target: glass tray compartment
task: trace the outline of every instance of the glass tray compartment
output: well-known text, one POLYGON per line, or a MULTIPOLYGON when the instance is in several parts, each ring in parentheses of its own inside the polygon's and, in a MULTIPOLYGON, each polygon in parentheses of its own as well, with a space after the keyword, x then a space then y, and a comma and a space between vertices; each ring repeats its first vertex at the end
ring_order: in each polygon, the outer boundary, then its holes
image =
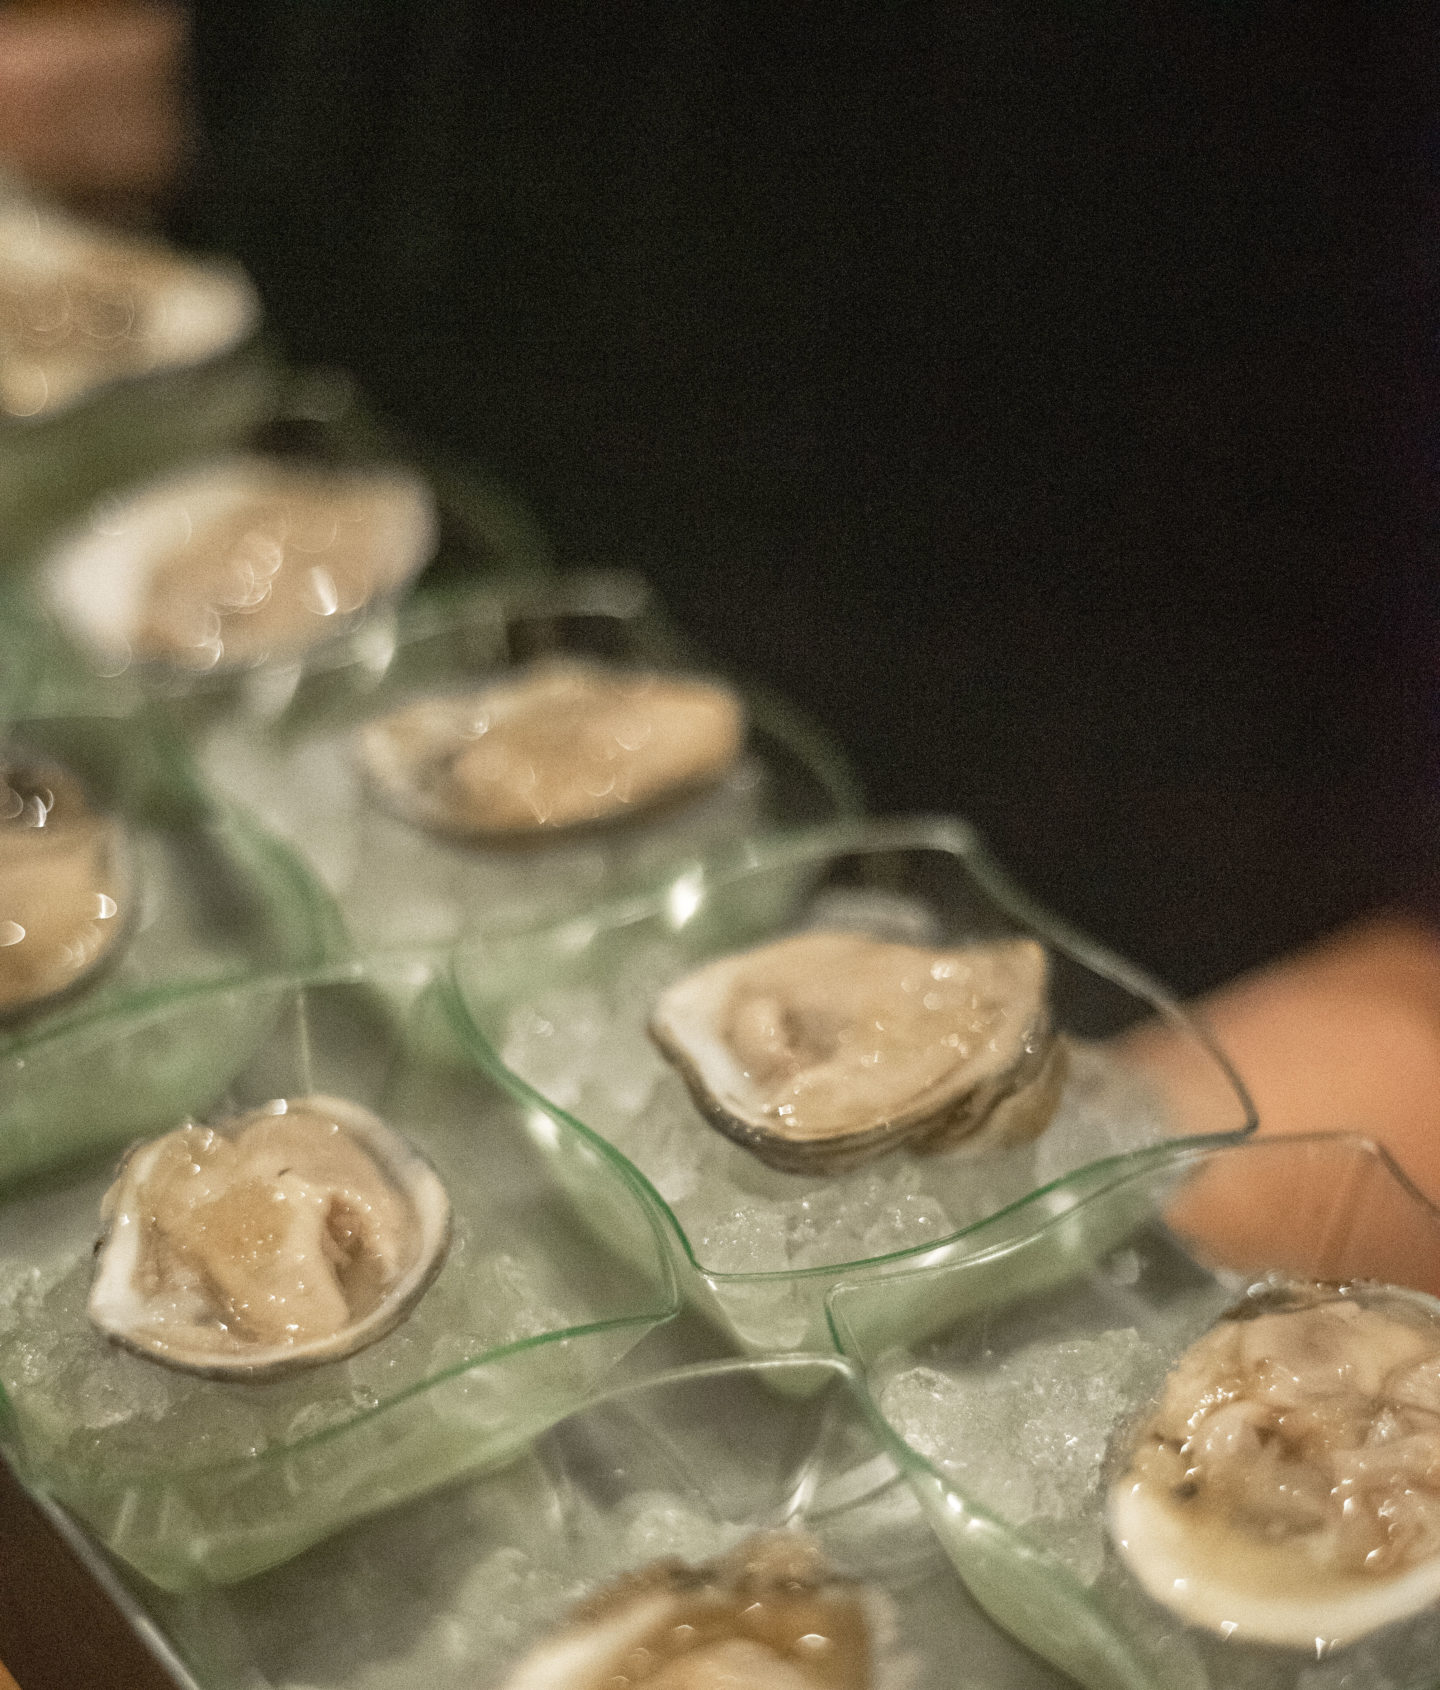
POLYGON ((272 666, 253 675, 237 705, 198 734, 202 767, 218 788, 255 809, 270 827, 304 853, 338 899, 359 942, 367 949, 446 944, 496 928, 530 924, 661 879, 681 864, 776 825, 824 822, 858 807, 840 754, 793 712, 773 699, 748 693, 749 751, 735 772, 711 789, 656 812, 520 844, 495 847, 446 839, 399 815, 375 797, 359 761, 355 732, 361 724, 423 697, 464 693, 542 659, 566 658, 628 668, 704 674, 705 668, 658 612, 645 585, 630 575, 581 574, 528 584, 418 596, 391 623, 379 618, 347 646, 317 656, 301 670, 272 666))
POLYGON ((1061 1690, 1058 1677, 987 1624, 956 1579, 884 1442, 864 1416, 846 1367, 834 1358, 702 1363, 611 1391, 556 1425, 509 1467, 355 1526, 284 1568, 231 1587, 172 1598, 134 1582, 81 1546, 184 1690, 496 1690, 529 1647, 561 1622, 568 1608, 598 1585, 663 1556, 705 1560, 761 1528, 800 1527, 816 1539, 834 1566, 882 1591, 895 1628, 876 1690, 1061 1690))
POLYGON ((1171 1365, 1251 1285, 1271 1274, 1329 1281, 1373 1280, 1440 1294, 1440 1214, 1371 1143, 1352 1137, 1319 1135, 1173 1150, 1077 1180, 974 1235, 969 1258, 919 1270, 885 1285, 847 1282, 832 1292, 830 1314, 836 1344, 862 1368, 875 1413, 907 1447, 906 1463, 932 1521, 972 1594, 1000 1625, 1093 1690, 1430 1690, 1440 1655, 1440 1611, 1397 1623, 1332 1652, 1235 1642, 1185 1623, 1143 1591, 1108 1541, 1102 1510, 1117 1443, 1154 1400, 1171 1365))
MULTIPOLYGON (((545 1165, 507 1118, 516 1106, 470 1063, 454 1036, 456 1007, 425 965, 398 962, 301 980, 262 980, 177 1001, 169 1022, 157 1016, 153 1031, 184 1037, 199 1006, 229 1043, 230 1064, 204 1097, 204 1117, 215 1121, 275 1099, 323 1092, 360 1104, 406 1135, 433 1163, 451 1193, 453 1240, 440 1275, 402 1325, 357 1355, 272 1382, 221 1382, 178 1372, 106 1344, 85 1316, 100 1198, 113 1174, 107 1159, 0 1205, 0 1441, 25 1483, 67 1506, 117 1557, 169 1589, 244 1577, 284 1560, 352 1520, 504 1459, 581 1400, 642 1334, 676 1310, 673 1274, 655 1218, 632 1176, 567 1129, 599 1214, 628 1239, 627 1261, 619 1261, 575 1227, 545 1165)), ((145 1124, 151 1134, 180 1124, 172 1115, 145 1124)))
MULTIPOLYGON (((947 1261, 969 1253, 973 1227, 1074 1172, 1173 1138, 1244 1133, 1254 1124, 1248 1099, 1220 1053, 1159 987, 1134 969, 1037 909, 996 870, 965 823, 932 821, 853 822, 756 840, 740 852, 683 874, 656 893, 456 953, 456 980, 475 1029, 477 1054, 531 1109, 526 1122, 542 1146, 561 1124, 580 1124, 645 1177, 672 1230, 688 1295, 740 1346, 754 1352, 824 1347, 824 1296, 840 1278, 883 1277, 922 1261, 947 1261), (838 1177, 777 1173, 710 1128, 645 1031, 655 996, 669 982, 713 958, 808 925, 853 927, 937 945, 1031 934, 1049 953, 1053 1018, 1071 1045, 1070 1075, 1051 1125, 1033 1144, 976 1157, 895 1153, 838 1177), (1157 1017, 1194 1057, 1183 1092, 1167 1093, 1164 1073, 1132 1061, 1114 1036, 1128 1025, 1157 1017)), ((555 1170, 587 1220, 585 1194, 556 1157, 555 1170)))

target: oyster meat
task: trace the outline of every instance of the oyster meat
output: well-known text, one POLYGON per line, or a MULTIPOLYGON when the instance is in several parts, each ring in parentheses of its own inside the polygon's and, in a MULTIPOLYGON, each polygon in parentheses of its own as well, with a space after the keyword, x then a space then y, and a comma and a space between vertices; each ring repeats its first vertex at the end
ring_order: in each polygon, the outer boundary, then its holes
POLYGON ((0 1017, 22 1014, 81 983, 114 956, 128 929, 136 902, 123 823, 94 809, 77 779, 57 765, 18 753, 0 753, 0 1017))
POLYGON ((813 1541, 795 1532, 775 1531, 753 1535, 722 1559, 695 1567, 673 1559, 654 1563, 600 1591, 573 1614, 567 1627, 526 1656, 502 1690, 734 1690, 879 1690, 882 1679, 879 1661, 891 1628, 888 1607, 876 1593, 831 1572, 813 1541))
POLYGON ((578 661, 538 663, 521 674, 466 695, 423 699, 365 725, 360 734, 361 759, 384 802, 406 819, 450 836, 481 840, 523 840, 557 830, 612 820, 714 782, 735 763, 744 742, 743 708, 732 690, 713 682, 653 673, 618 671, 578 661))
POLYGON ((1440 1305, 1420 1294, 1378 1286, 1301 1283, 1264 1284, 1186 1351, 1167 1378, 1158 1405, 1137 1434, 1109 1498, 1109 1527, 1123 1559, 1147 1593, 1190 1622, 1243 1642, 1288 1645, 1311 1652, 1344 1644, 1440 1601, 1440 1305))
POLYGON ((258 295, 233 264, 187 260, 157 245, 94 229, 28 202, 0 204, 0 417, 26 419, 46 417, 114 380, 197 363, 234 347, 254 329, 260 316, 258 295))
POLYGON ((712 1124, 779 1170, 835 1172, 900 1146, 923 1153, 953 1148, 985 1149, 1038 1136, 1056 1109, 1065 1071, 1064 1044, 1052 1032, 1046 994, 1047 960, 1041 945, 1027 938, 935 950, 845 932, 807 931, 712 962, 668 987, 657 1002, 650 1021, 651 1036, 683 1076, 697 1104, 712 1124))
POLYGON ((105 1229, 88 1307, 91 1320, 107 1335, 136 1352, 175 1367, 218 1377, 267 1377, 347 1356, 382 1337, 407 1314, 440 1270, 450 1235, 450 1206, 443 1186, 429 1164, 401 1137, 353 1101, 315 1095, 277 1102, 214 1127, 189 1124, 132 1150, 102 1204, 105 1229))
POLYGON ((269 658, 293 656, 332 636, 365 607, 396 593, 428 560, 435 546, 435 517, 430 493, 419 479, 397 470, 338 471, 243 455, 154 484, 118 509, 109 507, 78 540, 71 540, 53 556, 44 573, 49 600, 59 620, 109 667, 122 666, 134 657, 197 672, 251 665, 269 658))

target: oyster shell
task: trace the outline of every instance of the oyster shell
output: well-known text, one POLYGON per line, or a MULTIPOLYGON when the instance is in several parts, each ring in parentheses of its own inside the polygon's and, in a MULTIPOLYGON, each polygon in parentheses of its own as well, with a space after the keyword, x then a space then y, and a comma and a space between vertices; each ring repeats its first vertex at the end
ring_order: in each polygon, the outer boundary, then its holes
POLYGON ((258 295, 241 271, 229 263, 185 259, 156 244, 95 229, 26 201, 0 202, 0 418, 38 419, 59 411, 111 381, 199 363, 239 344, 257 325, 260 314, 258 295))
POLYGON ((1300 1283, 1263 1286, 1187 1350, 1166 1379, 1158 1406, 1141 1427, 1109 1498, 1109 1529, 1127 1565, 1148 1593, 1190 1622, 1243 1642, 1289 1645, 1309 1651, 1342 1645, 1440 1601, 1440 1305, 1415 1293, 1375 1286, 1300 1283))
POLYGON ((674 1559, 657 1562, 600 1591, 573 1614, 569 1626, 524 1657, 502 1690, 597 1690, 614 1685, 634 1686, 636 1690, 814 1690, 877 1690, 881 1677, 878 1660, 891 1628, 889 1612, 879 1595, 830 1571, 814 1542, 796 1532, 757 1533, 720 1560, 694 1567, 674 1559))
POLYGON ((422 1295, 443 1263, 450 1232, 450 1205, 441 1182, 424 1158, 370 1112, 347 1100, 315 1095, 276 1103, 212 1128, 190 1124, 133 1149, 101 1205, 105 1227, 88 1307, 91 1320, 107 1335, 135 1351, 171 1366, 217 1377, 269 1377, 352 1354, 392 1330, 422 1295))
POLYGON ((113 956, 128 931, 136 902, 123 823, 94 809, 77 779, 60 766, 0 747, 0 1018, 23 1014, 82 983, 113 956))
POLYGON ((367 724, 360 732, 360 756, 385 803, 407 819, 446 835, 485 840, 519 839, 612 819, 651 807, 719 779, 738 757, 745 737, 742 705, 731 690, 713 682, 559 660, 536 664, 516 678, 499 681, 470 694, 421 700, 367 724))
POLYGON ((650 1021, 650 1035, 684 1078, 699 1108, 716 1127, 783 1172, 834 1172, 901 1146, 930 1153, 963 1144, 974 1151, 1038 1136, 1058 1102, 1065 1069, 1064 1044, 1052 1034, 1046 995, 1047 961, 1040 944, 1022 938, 951 949, 930 949, 848 933, 809 931, 719 959, 672 984, 659 998, 650 1021))
POLYGON ((421 480, 399 470, 323 470, 250 455, 240 455, 161 481, 95 520, 90 529, 58 550, 42 572, 46 596, 57 618, 110 669, 138 658, 197 672, 251 665, 274 656, 294 656, 339 631, 359 610, 398 591, 428 561, 437 539, 433 500, 421 480))

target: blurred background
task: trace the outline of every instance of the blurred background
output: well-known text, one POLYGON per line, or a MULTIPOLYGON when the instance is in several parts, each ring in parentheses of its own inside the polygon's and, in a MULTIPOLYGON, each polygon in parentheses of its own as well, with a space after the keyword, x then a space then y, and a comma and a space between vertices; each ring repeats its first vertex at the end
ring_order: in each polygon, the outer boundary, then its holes
POLYGON ((637 566, 716 661, 778 686, 824 721, 852 754, 875 809, 964 811, 1036 894, 1189 993, 1378 905, 1425 898, 1435 865, 1435 416, 1440 27, 1430 5, 984 3, 828 9, 731 4, 487 7, 460 0, 196 0, 195 5, 15 5, 0 10, 0 149, 72 199, 238 255, 258 280, 277 334, 296 361, 344 366, 403 427, 499 473, 538 509, 566 563, 637 566))

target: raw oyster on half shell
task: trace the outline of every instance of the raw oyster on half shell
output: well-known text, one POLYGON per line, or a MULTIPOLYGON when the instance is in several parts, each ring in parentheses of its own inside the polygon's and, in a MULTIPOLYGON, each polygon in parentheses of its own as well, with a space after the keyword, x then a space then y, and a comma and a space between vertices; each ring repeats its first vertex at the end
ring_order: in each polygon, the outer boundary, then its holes
POLYGON ((1027 938, 935 950, 851 933, 809 931, 719 959, 674 983, 658 999, 650 1021, 651 1036, 683 1076, 698 1106, 712 1124, 782 1172, 835 1172, 903 1145, 909 1151, 979 1150, 1032 1138, 1044 1129, 1057 1104, 1065 1070, 1065 1046, 1052 1032, 1046 992, 1048 966, 1042 946, 1027 938))
POLYGON ((387 806, 408 820, 447 836, 486 841, 521 841, 642 811, 716 781, 736 762, 744 743, 744 712, 734 692, 718 683, 665 674, 616 670, 570 660, 556 659, 468 694, 422 699, 365 725, 359 738, 362 762, 387 806))
POLYGON ((107 507, 81 536, 62 545, 42 571, 46 597, 61 624, 111 670, 137 659, 200 673, 295 656, 342 631, 359 612, 397 593, 428 562, 437 541, 432 495, 417 477, 396 469, 337 470, 250 455, 240 455, 160 481, 117 507, 107 507))
POLYGON ((1149 1594, 1190 1622, 1243 1642, 1288 1645, 1312 1653, 1339 1646, 1440 1602, 1440 1305, 1419 1294, 1381 1286, 1304 1283, 1262 1285, 1186 1351, 1166 1379, 1159 1404, 1131 1442, 1126 1467, 1109 1492, 1109 1529, 1127 1566, 1149 1594))
POLYGON ((0 417, 24 420, 46 418, 112 381, 200 363, 235 347, 253 331, 260 317, 259 299, 248 279, 232 263, 190 260, 153 243, 93 228, 22 199, 0 202, 0 417))
POLYGON ((77 778, 55 763, 0 748, 0 1018, 23 1014, 81 984, 113 957, 129 930, 137 901, 123 822, 94 808, 77 778))
POLYGON ((391 1331, 416 1303, 442 1266, 450 1234, 450 1205, 442 1183, 419 1153, 366 1109, 346 1100, 316 1095, 277 1102, 214 1127, 189 1124, 132 1150, 101 1206, 105 1227, 88 1307, 91 1320, 107 1335, 136 1352, 177 1368, 223 1378, 264 1378, 350 1355, 391 1331))
POLYGON ((753 1535, 722 1559, 694 1567, 678 1560, 657 1561, 600 1591, 574 1613, 568 1626, 527 1655, 507 1680, 502 1690, 608 1690, 612 1686, 651 1690, 878 1690, 893 1678, 882 1666, 894 1624, 880 1594, 831 1572, 813 1541, 795 1532, 773 1531, 753 1535))

